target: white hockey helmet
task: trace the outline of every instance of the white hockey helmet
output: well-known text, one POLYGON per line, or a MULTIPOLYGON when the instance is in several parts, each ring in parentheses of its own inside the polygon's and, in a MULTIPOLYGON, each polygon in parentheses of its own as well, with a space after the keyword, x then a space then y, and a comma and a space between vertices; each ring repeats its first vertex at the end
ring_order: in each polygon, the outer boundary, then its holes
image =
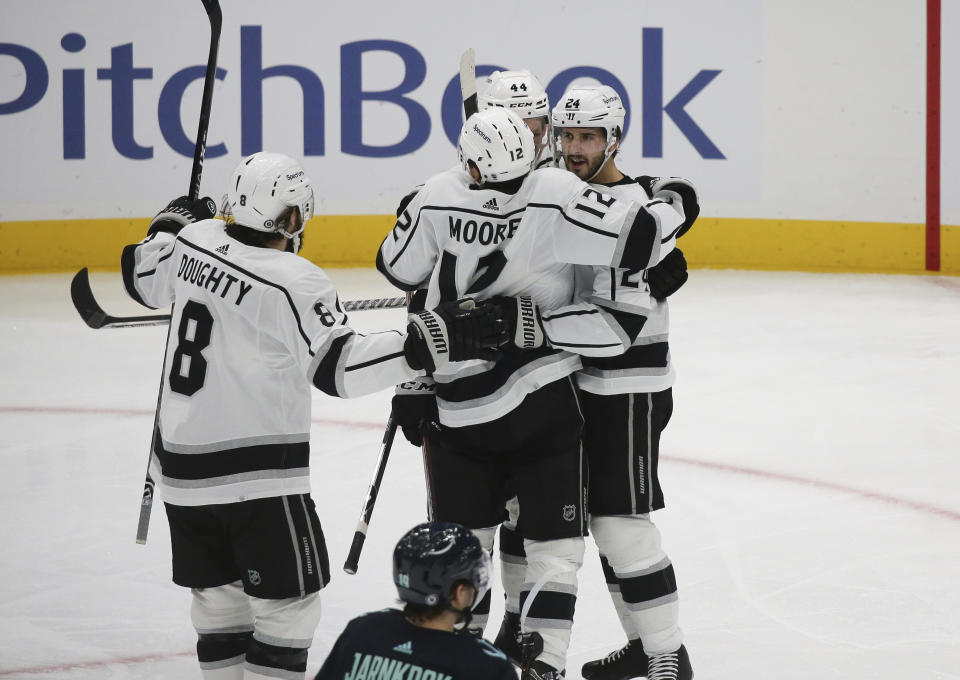
POLYGON ((570 88, 564 93, 552 111, 552 124, 557 140, 558 151, 562 154, 562 146, 560 140, 563 127, 588 128, 603 128, 606 134, 606 145, 604 153, 604 162, 611 156, 615 143, 621 140, 625 123, 626 112, 619 94, 611 87, 607 85, 570 88))
POLYGON ((239 164, 234 172, 225 202, 223 211, 227 219, 248 228, 265 232, 276 232, 289 239, 299 237, 306 223, 313 215, 314 195, 310 180, 296 160, 283 154, 266 152, 258 152, 246 158, 239 164), (290 207, 298 207, 302 221, 296 233, 287 232, 283 225, 277 224, 277 218, 290 207))
POLYGON ((478 97, 478 108, 482 110, 493 107, 509 108, 515 110, 522 118, 549 117, 550 111, 547 93, 538 79, 527 70, 495 71, 488 76, 484 90, 478 97))
POLYGON ((538 162, 546 147, 551 161, 554 155, 553 146, 554 139, 550 123, 550 112, 548 96, 540 81, 527 69, 520 70, 495 71, 487 78, 483 92, 478 97, 478 106, 480 110, 495 107, 507 108, 515 111, 526 121, 533 132, 538 162), (541 120, 541 125, 531 125, 531 119, 541 120))
POLYGON ((519 115, 509 109, 494 107, 473 114, 464 124, 458 141, 458 152, 461 165, 469 176, 471 160, 480 172, 482 182, 502 182, 524 176, 532 170, 535 160, 535 147, 532 133, 519 115))

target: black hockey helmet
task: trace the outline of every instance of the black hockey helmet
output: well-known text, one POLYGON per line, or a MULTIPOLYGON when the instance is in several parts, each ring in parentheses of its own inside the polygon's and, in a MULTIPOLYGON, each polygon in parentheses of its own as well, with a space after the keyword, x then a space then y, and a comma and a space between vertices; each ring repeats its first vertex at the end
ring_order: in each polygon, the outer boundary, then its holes
POLYGON ((449 595, 456 581, 465 580, 471 583, 477 592, 473 603, 478 603, 489 588, 491 568, 489 556, 473 533, 459 524, 435 521, 419 524, 405 534, 397 543, 393 557, 393 577, 400 599, 408 603, 425 606, 449 605, 449 595))

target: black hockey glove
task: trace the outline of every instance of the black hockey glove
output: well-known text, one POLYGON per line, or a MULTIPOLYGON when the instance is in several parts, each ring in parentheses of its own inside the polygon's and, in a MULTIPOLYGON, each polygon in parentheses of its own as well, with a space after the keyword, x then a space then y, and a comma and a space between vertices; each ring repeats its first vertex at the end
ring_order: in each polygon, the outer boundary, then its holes
POLYGON ((491 298, 488 302, 495 304, 500 308, 504 322, 508 325, 509 341, 513 346, 508 345, 505 349, 516 348, 522 350, 538 349, 546 344, 546 338, 539 309, 532 297, 523 295, 518 297, 502 296, 491 298))
POLYGON ((214 217, 217 211, 216 203, 209 197, 203 197, 192 201, 188 196, 182 196, 173 200, 152 219, 148 231, 148 235, 158 232, 167 232, 177 235, 181 229, 189 224, 214 217))
POLYGON ((657 265, 647 270, 646 276, 651 296, 660 301, 664 300, 678 290, 688 279, 687 263, 681 249, 675 248, 657 265))
POLYGON ((442 303, 432 310, 408 315, 407 338, 404 345, 404 352, 409 365, 416 370, 425 370, 430 375, 439 367, 450 361, 460 361, 472 359, 496 360, 500 354, 497 348, 508 341, 506 326, 497 306, 485 303, 479 306, 470 297, 453 302, 442 303))
POLYGON ((436 436, 440 431, 438 411, 435 393, 436 387, 435 383, 430 379, 421 378, 403 383, 397 386, 395 394, 392 400, 392 412, 394 420, 401 429, 404 436, 412 445, 419 447, 423 445, 424 435, 436 436))
POLYGON ((684 213, 684 221, 676 234, 676 238, 680 237, 690 229, 699 215, 700 211, 696 189, 690 181, 679 177, 662 177, 640 176, 635 179, 647 192, 653 198, 659 198, 673 204, 679 200, 682 205, 684 213))

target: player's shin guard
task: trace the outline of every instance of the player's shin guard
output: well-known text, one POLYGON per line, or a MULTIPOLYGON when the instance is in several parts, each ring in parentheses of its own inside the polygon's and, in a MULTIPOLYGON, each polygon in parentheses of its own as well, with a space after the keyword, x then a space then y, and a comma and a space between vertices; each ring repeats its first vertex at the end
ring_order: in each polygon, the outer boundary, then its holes
POLYGON ((577 572, 583 561, 584 543, 583 538, 568 538, 548 541, 524 540, 528 564, 521 594, 521 633, 537 632, 543 639, 543 651, 537 659, 557 669, 564 669, 575 607, 577 591, 577 572))
POLYGON ((198 635, 197 648, 198 659, 204 680, 242 680, 246 649, 253 631, 253 614, 241 582, 237 581, 223 586, 192 590, 191 619, 198 635))
POLYGON ((659 531, 647 515, 595 517, 591 518, 591 531, 600 550, 606 557, 618 580, 623 603, 648 656, 676 651, 683 641, 679 621, 677 587, 672 565, 668 557, 662 550, 659 531))
POLYGON ((306 670, 307 655, 321 612, 319 593, 315 592, 303 597, 276 600, 249 598, 256 617, 256 624, 251 643, 248 649, 245 666, 245 680, 273 680, 280 678, 291 680, 303 678, 306 670))
POLYGON ((605 555, 600 555, 601 566, 606 584, 612 601, 628 641, 638 640, 640 636, 630 611, 626 606, 622 596, 619 580, 605 555))
POLYGON ((513 528, 505 524, 501 526, 499 535, 500 539, 501 580, 504 589, 505 603, 505 612, 518 615, 520 611, 520 593, 524 580, 527 567, 526 555, 523 545, 523 539, 513 528))

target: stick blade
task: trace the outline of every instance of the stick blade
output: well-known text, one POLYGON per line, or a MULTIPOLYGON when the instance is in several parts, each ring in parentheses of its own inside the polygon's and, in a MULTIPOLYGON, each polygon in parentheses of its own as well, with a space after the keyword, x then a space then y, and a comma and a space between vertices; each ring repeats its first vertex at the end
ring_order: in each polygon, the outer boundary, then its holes
POLYGON ((89 280, 88 269, 85 267, 76 273, 71 282, 71 298, 74 306, 80 316, 89 327, 96 329, 102 328, 108 315, 99 305, 93 295, 89 280))
POLYGON ((465 120, 478 111, 477 91, 475 65, 475 55, 474 48, 469 48, 461 54, 460 63, 460 84, 463 103, 464 114, 465 120))

